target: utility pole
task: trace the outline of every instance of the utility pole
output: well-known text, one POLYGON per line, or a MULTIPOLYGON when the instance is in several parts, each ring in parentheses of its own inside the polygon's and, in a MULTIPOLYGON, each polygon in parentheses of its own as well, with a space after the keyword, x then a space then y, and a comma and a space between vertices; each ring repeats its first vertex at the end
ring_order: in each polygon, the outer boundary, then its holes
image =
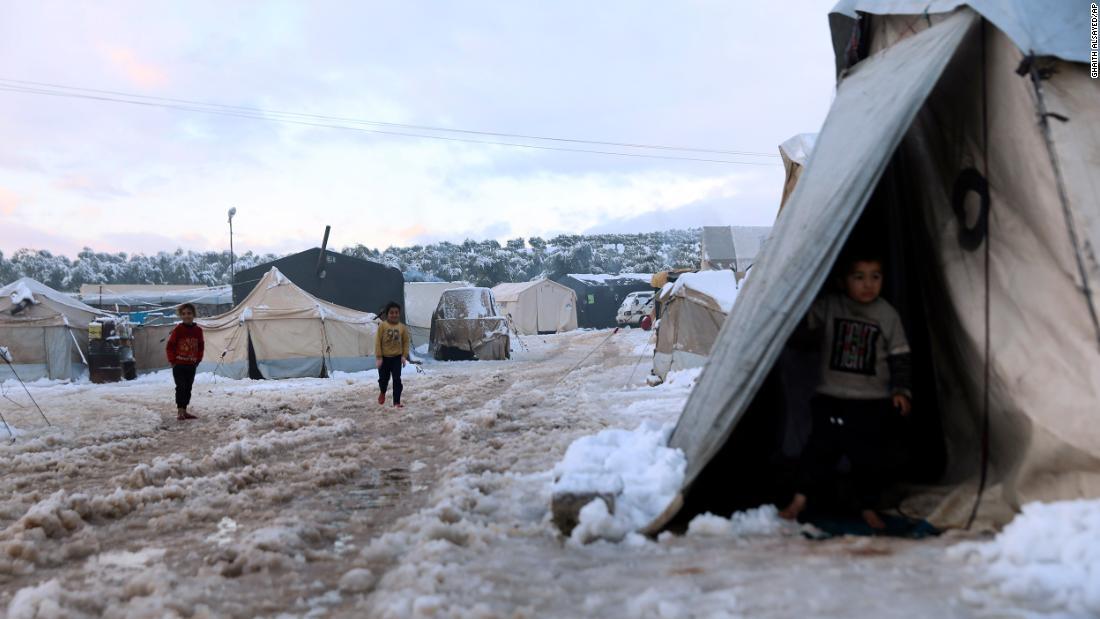
POLYGON ((235 276, 235 259, 233 245, 233 233, 232 220, 236 213, 236 207, 231 207, 228 211, 228 218, 230 238, 231 270, 231 279, 230 283, 232 286, 235 276))

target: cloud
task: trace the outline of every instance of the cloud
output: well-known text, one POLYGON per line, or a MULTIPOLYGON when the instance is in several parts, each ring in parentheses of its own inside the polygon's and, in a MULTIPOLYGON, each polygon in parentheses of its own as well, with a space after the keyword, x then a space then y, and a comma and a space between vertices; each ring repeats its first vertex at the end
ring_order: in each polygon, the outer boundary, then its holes
POLYGON ((167 73, 157 65, 139 60, 135 52, 131 49, 120 47, 106 47, 104 51, 112 67, 119 71, 129 79, 134 85, 144 88, 158 88, 168 83, 167 73))
POLYGON ((106 179, 97 179, 85 174, 69 174, 53 182, 53 186, 63 191, 70 191, 89 198, 111 198, 129 196, 130 193, 109 183, 106 179))

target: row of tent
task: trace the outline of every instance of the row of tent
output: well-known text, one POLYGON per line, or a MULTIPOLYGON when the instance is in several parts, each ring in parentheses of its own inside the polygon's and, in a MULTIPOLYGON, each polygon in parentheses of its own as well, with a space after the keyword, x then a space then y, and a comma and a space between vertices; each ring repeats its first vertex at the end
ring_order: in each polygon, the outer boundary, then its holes
MULTIPOLYGON (((198 320, 205 333, 207 354, 197 370, 231 378, 283 378, 327 375, 335 371, 351 372, 371 369, 377 316, 336 305, 309 294, 272 266, 242 301, 226 313, 198 320)), ((432 354, 455 358, 453 350, 465 350, 471 358, 502 359, 509 357, 509 331, 525 334, 564 332, 577 328, 576 293, 570 288, 547 279, 498 286, 494 289, 472 288, 460 283, 406 283, 406 317, 415 347, 432 343, 432 354)), ((15 362, 0 368, 0 379, 12 378, 12 368, 24 380, 77 378, 87 366, 88 324, 113 316, 26 277, 0 289, 0 343, 9 349, 15 362), (23 302, 22 311, 12 311, 17 302, 23 302)), ((136 325, 132 347, 137 368, 143 372, 167 368, 164 344, 174 324, 136 325)))

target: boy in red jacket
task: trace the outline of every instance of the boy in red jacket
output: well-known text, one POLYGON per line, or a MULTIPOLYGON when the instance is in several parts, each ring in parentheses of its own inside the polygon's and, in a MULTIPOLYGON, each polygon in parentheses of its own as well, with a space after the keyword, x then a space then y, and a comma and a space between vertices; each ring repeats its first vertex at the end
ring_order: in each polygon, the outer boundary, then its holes
POLYGON ((197 366, 202 360, 204 353, 204 344, 203 331, 194 321, 196 311, 194 305, 185 303, 176 310, 182 322, 173 329, 167 341, 167 357, 172 369, 175 386, 175 396, 177 408, 177 419, 182 420, 196 419, 197 417, 187 412, 190 399, 197 366))

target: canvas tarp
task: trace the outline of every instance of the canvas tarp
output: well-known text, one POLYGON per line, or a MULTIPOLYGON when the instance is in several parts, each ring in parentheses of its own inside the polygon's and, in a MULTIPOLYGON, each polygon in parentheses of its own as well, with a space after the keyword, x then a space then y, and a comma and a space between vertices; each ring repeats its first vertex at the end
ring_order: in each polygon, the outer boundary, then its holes
MULTIPOLYGON (((684 483, 686 491, 729 438, 737 422, 777 360, 785 344, 811 304, 895 148, 964 37, 978 22, 973 14, 960 13, 938 27, 906 40, 890 51, 863 61, 839 84, 833 106, 818 137, 815 150, 785 210, 777 220, 771 242, 741 292, 741 300, 731 312, 669 441, 671 446, 683 450, 688 460, 684 483)), ((662 516, 667 519, 676 514, 674 508, 662 516)))
POLYGON ((498 284, 492 289, 495 300, 502 315, 510 319, 513 326, 520 334, 557 333, 577 329, 576 294, 571 288, 544 278, 528 282, 498 284))
POLYGON ((225 314, 197 321, 203 328, 206 341, 205 359, 198 370, 237 379, 249 377, 249 347, 253 350, 255 365, 262 377, 270 379, 321 376, 337 371, 363 371, 374 367, 373 342, 378 322, 374 315, 338 306, 316 298, 302 290, 273 267, 241 303, 225 314))
POLYGON ((681 274, 675 283, 665 284, 657 298, 662 305, 661 318, 658 325, 652 372, 663 380, 670 372, 704 365, 719 332, 736 298, 738 284, 733 270, 681 274))
POLYGON ((137 373, 144 373, 169 368, 166 351, 167 338, 176 325, 172 324, 147 324, 145 325, 135 325, 133 331, 132 349, 137 373))
POLYGON ((407 282, 404 285, 405 301, 404 314, 414 349, 429 342, 432 316, 444 291, 450 289, 469 286, 461 282, 407 282))
POLYGON ((499 315, 490 289, 481 287, 468 287, 448 290, 443 293, 433 317, 430 338, 430 352, 434 358, 445 360, 468 358, 483 360, 494 360, 507 359, 510 355, 507 319, 499 315))
POLYGON ((801 133, 790 138, 778 146, 785 169, 785 180, 781 200, 780 211, 786 203, 794 189, 813 148, 817 135, 813 133, 801 133))
MULTIPOLYGON (((1100 338, 1094 312, 1100 268, 1087 248, 1100 242, 1095 223, 1100 212, 1094 174, 1099 162, 1097 86, 1083 65, 1061 62, 1039 89, 1015 72, 1024 57, 1011 38, 964 8, 952 14, 872 20, 871 56, 846 71, 806 170, 778 221, 773 238, 725 325, 669 443, 688 454, 684 493, 731 436, 819 289, 888 165, 895 191, 878 194, 898 221, 893 240, 913 243, 928 259, 918 269, 927 321, 915 328, 927 331, 936 386, 924 395, 939 407, 947 453, 944 481, 948 495, 928 517, 940 526, 961 526, 974 499, 980 467, 985 362, 989 362, 989 489, 987 518, 1001 523, 1026 501, 1100 496, 1100 428, 1093 420, 1100 395, 1100 338), (983 234, 981 209, 963 198, 979 191, 974 174, 988 179, 987 235, 983 234), (1039 112, 1042 104, 1068 117, 1064 127, 1054 120, 1048 149, 1039 112), (990 339, 985 338, 987 289, 990 339)), ((653 526, 668 520, 679 507, 674 503, 653 526)))
MULTIPOLYGON (((35 380, 43 378, 64 380, 77 378, 86 368, 85 359, 88 347, 88 324, 96 318, 106 314, 30 278, 22 278, 0 289, 0 346, 8 347, 12 355, 14 370, 22 380, 35 380), (21 300, 30 297, 31 304, 15 315, 11 312, 21 300)), ((12 378, 12 368, 5 363, 0 363, 0 381, 12 378)))

